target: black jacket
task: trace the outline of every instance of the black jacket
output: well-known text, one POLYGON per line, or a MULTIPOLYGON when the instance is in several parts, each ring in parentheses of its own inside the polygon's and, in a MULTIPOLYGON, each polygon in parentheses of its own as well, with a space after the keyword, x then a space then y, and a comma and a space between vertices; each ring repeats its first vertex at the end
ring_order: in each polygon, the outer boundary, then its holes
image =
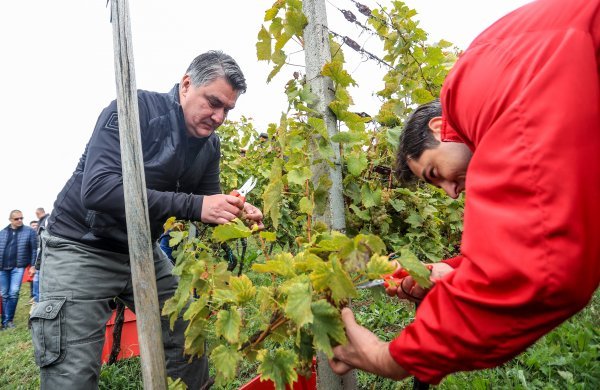
MULTIPOLYGON (((151 234, 154 243, 163 231, 162 224, 171 216, 181 219, 200 220, 203 196, 220 193, 219 175, 220 141, 215 132, 204 140, 188 168, 186 169, 186 154, 188 150, 188 139, 182 109, 179 103, 179 85, 175 86, 168 94, 139 90, 138 95, 141 134, 151 234)), ((95 247, 128 254, 124 198, 116 101, 114 101, 100 114, 91 138, 74 173, 58 196, 48 223, 48 229, 50 233, 95 247)))

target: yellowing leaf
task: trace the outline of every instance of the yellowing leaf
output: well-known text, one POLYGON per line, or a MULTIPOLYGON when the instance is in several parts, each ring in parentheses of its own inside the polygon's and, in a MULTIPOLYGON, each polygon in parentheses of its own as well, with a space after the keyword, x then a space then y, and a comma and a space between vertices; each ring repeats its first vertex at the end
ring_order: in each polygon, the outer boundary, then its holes
POLYGON ((229 282, 231 289, 235 294, 239 305, 253 299, 256 294, 256 287, 254 287, 252 282, 246 275, 242 275, 238 277, 231 277, 229 282))
POLYGON ((349 275, 342 267, 338 259, 334 258, 327 262, 316 263, 314 271, 309 275, 316 291, 324 291, 328 289, 331 290, 332 298, 336 303, 349 298, 357 296, 357 292, 349 275))
POLYGON ((271 380, 275 385, 276 390, 284 390, 286 385, 295 382, 298 377, 296 372, 294 369, 297 362, 295 353, 289 350, 282 349, 272 350, 263 349, 257 354, 257 359, 260 363, 258 370, 262 380, 271 380))
POLYGON ((259 61, 263 60, 268 62, 271 58, 271 36, 267 30, 263 26, 258 34, 258 41, 256 44, 257 58, 259 61))
POLYGON ((217 319, 215 323, 215 328, 217 336, 225 338, 229 343, 233 344, 239 342, 239 337, 241 322, 241 318, 240 314, 236 308, 232 307, 231 309, 225 310, 220 310, 217 315, 217 319))
POLYGON ((218 345, 212 352, 210 356, 211 362, 217 370, 217 373, 215 383, 218 385, 224 385, 237 377, 237 368, 242 358, 242 355, 235 347, 223 345, 218 345))
POLYGON ((172 229, 172 228, 176 221, 177 220, 175 216, 171 216, 173 217, 169 217, 165 223, 163 224, 163 228, 165 232, 172 229))
POLYGON ((240 220, 236 218, 236 219, 229 223, 223 225, 219 225, 214 228, 212 236, 212 239, 220 243, 232 240, 241 238, 245 238, 251 235, 252 231, 240 220))
POLYGON ((259 236, 267 242, 272 242, 276 241, 277 237, 276 233, 274 232, 261 231, 259 234, 259 236))
POLYGON ((271 260, 266 261, 264 264, 253 264, 252 267, 253 270, 260 273, 270 273, 282 276, 286 278, 291 278, 297 275, 294 272, 292 261, 293 257, 290 253, 281 253, 276 256, 271 260))
POLYGON ((341 344, 346 343, 346 336, 341 316, 339 311, 324 299, 312 303, 311 307, 314 318, 311 329, 314 336, 313 341, 315 349, 321 350, 330 358, 333 356, 332 345, 341 344))
POLYGON ((387 256, 382 256, 374 253, 370 260, 367 264, 367 276, 370 280, 381 278, 383 275, 391 273, 396 270, 396 266, 394 263, 389 261, 387 256))

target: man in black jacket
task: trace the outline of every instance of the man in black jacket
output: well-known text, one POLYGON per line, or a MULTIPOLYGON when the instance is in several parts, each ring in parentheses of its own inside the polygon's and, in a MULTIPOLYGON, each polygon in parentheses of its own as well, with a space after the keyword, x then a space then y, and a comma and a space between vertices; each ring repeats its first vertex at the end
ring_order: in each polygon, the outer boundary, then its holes
POLYGON ((24 271, 28 265, 33 265, 37 247, 37 239, 35 231, 28 226, 24 226, 23 221, 23 216, 21 210, 11 210, 9 217, 10 224, 0 231, 0 293, 2 297, 2 321, 0 329, 7 329, 14 328, 13 320, 18 301, 20 289, 24 271))
MULTIPOLYGON (((57 198, 46 231, 42 234, 43 256, 40 278, 40 301, 31 316, 36 363, 41 367, 41 388, 97 388, 105 324, 111 314, 109 302, 116 297, 135 310, 128 252, 116 100, 100 114, 91 138, 75 171, 57 198)), ((151 233, 153 243, 161 235, 163 223, 170 217, 214 224, 226 223, 241 215, 242 209, 249 219, 261 224, 262 214, 257 208, 233 196, 221 194, 219 178, 220 140, 215 132, 246 88, 245 78, 236 62, 229 55, 212 50, 194 59, 180 82, 168 94, 138 90, 139 114, 151 233)), ((174 378, 180 378, 192 389, 198 388, 208 379, 207 358, 191 359, 183 354, 185 323, 180 319, 170 332, 168 321, 163 317, 162 324, 168 375, 174 378)), ((154 260, 160 306, 174 293, 178 282, 171 273, 172 265, 161 250, 154 245, 154 260)))

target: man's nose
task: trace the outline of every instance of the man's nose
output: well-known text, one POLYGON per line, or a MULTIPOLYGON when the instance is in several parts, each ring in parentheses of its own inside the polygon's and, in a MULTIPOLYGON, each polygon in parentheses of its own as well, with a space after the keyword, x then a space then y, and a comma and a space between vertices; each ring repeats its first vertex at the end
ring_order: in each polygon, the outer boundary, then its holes
POLYGON ((440 186, 448 195, 449 196, 454 199, 457 199, 460 194, 460 192, 458 188, 458 184, 453 182, 448 181, 444 181, 440 186))
POLYGON ((219 108, 214 110, 212 115, 211 118, 215 123, 217 127, 221 125, 224 121, 226 116, 225 110, 223 108, 219 108))

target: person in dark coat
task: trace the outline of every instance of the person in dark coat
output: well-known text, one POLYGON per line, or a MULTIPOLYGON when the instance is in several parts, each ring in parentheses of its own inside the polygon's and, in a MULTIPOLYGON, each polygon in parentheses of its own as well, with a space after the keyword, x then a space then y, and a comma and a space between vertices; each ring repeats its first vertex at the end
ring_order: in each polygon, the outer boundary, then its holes
POLYGON ((10 224, 0 231, 0 293, 2 297, 2 329, 8 329, 16 327, 13 322, 24 272, 26 267, 34 264, 37 247, 37 236, 35 230, 28 226, 24 226, 22 212, 18 210, 14 210, 10 212, 9 218, 10 224))

